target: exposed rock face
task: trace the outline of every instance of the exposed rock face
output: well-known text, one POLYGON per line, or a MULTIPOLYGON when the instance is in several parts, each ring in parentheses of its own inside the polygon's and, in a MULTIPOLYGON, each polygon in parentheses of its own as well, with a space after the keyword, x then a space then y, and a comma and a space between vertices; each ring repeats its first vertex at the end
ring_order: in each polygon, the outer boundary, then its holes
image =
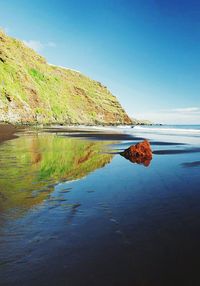
POLYGON ((0 31, 0 121, 14 123, 40 123, 44 124, 49 123, 76 124, 92 125, 103 124, 107 125, 118 124, 132 124, 132 120, 128 116, 118 101, 104 85, 87 77, 76 71, 48 64, 45 59, 29 48, 23 43, 6 35, 0 31))
POLYGON ((152 152, 150 144, 147 140, 143 140, 145 141, 139 143, 135 145, 132 145, 127 149, 121 153, 120 154, 124 157, 129 160, 133 163, 142 164, 147 167, 150 163, 152 159, 152 152))

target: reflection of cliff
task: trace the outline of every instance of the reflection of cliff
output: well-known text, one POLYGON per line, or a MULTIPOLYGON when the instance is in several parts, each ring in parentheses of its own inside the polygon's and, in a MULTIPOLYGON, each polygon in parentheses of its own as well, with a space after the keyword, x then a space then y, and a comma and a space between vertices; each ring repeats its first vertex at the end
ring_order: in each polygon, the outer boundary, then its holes
POLYGON ((53 189, 52 185, 59 181, 79 179, 85 176, 91 172, 103 166, 111 161, 113 155, 107 154, 101 154, 101 150, 108 143, 102 142, 94 142, 63 138, 47 134, 49 135, 30 136, 22 137, 17 140, 13 140, 10 144, 6 144, 2 150, 0 148, 0 159, 1 163, 0 174, 0 198, 0 210, 5 211, 13 208, 21 210, 26 209, 43 201, 53 189))
POLYGON ((38 137, 34 137, 32 140, 31 144, 30 145, 31 158, 31 162, 33 165, 38 163, 41 162, 42 158, 42 155, 39 148, 39 142, 38 137))

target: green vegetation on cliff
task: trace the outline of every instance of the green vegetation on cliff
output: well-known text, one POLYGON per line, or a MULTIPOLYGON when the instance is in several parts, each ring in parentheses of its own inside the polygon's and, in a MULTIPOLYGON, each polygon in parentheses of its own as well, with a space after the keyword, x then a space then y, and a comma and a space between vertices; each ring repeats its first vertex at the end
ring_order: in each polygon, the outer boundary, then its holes
POLYGON ((45 59, 29 48, 22 42, 13 38, 9 37, 0 30, 0 121, 6 121, 14 123, 55 123, 78 124, 131 124, 131 121, 115 97, 111 94, 107 88, 97 81, 92 80, 78 72, 72 70, 54 66, 47 63, 45 59))

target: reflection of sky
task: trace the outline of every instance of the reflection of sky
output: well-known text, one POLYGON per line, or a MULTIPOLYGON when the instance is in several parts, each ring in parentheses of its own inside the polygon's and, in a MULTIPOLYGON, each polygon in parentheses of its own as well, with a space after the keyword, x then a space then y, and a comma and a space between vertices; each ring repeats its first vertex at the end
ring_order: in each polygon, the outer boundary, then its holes
MULTIPOLYGON (((5 274, 9 269, 14 274, 7 279, 22 279, 28 276, 30 285, 36 281, 32 278, 40 279, 46 275, 51 278, 53 268, 54 279, 66 279, 71 276, 76 279, 77 269, 87 267, 91 270, 95 261, 101 266, 101 262, 108 269, 117 266, 117 261, 112 258, 114 254, 124 264, 127 258, 133 255, 131 267, 126 263, 126 269, 132 270, 135 265, 143 269, 144 264, 146 271, 155 263, 160 256, 167 258, 171 252, 166 252, 165 244, 171 249, 174 257, 174 253, 184 253, 184 245, 191 245, 188 241, 188 237, 182 234, 190 234, 192 229, 198 226, 197 215, 199 208, 198 200, 199 196, 199 168, 183 168, 182 163, 195 160, 196 154, 179 155, 165 156, 154 156, 149 168, 131 163, 118 155, 107 165, 103 168, 96 170, 83 179, 72 182, 63 182, 56 185, 49 198, 39 205, 31 210, 23 217, 15 221, 10 222, 3 230, 3 241, 0 245, 2 261, 9 256, 9 262, 4 268, 5 274), (105 256, 105 260, 101 261, 101 254, 105 256), (146 257, 144 263, 141 257, 146 257), (58 270, 59 277, 55 276, 58 270), (180 244, 180 232, 182 244, 180 244), (149 267, 145 267, 148 262, 149 267), (151 251, 147 251, 148 247, 151 251)), ((190 236, 190 242, 194 242, 193 247, 198 245, 195 237, 190 236)), ((123 268, 116 275, 123 274, 123 268)), ((48 285, 55 285, 51 279, 48 285)), ((185 263, 191 263, 191 259, 187 259, 185 263)), ((184 267, 183 264, 181 270, 181 276, 184 267)), ((156 266, 156 275, 159 270, 156 266)), ((169 262, 166 267, 171 267, 169 262)), ((88 280, 87 274, 84 281, 88 280)), ((169 148, 177 148, 173 146, 169 148)))

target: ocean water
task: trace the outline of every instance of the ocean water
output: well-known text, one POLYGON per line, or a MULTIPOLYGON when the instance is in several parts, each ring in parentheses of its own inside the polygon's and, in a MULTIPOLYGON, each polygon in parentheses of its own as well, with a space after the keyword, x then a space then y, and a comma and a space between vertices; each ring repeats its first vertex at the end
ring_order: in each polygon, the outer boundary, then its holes
POLYGON ((147 132, 154 132, 162 134, 177 134, 185 136, 195 136, 200 137, 200 125, 166 125, 160 126, 156 125, 152 126, 154 125, 150 126, 144 126, 146 127, 140 126, 135 126, 135 130, 139 130, 147 132))
POLYGON ((185 143, 192 144, 196 144, 198 145, 200 141, 200 125, 163 125, 161 126, 157 125, 154 125, 150 126, 136 126, 133 128, 130 127, 126 128, 122 126, 118 128, 122 130, 125 132, 131 133, 140 136, 144 135, 146 137, 150 139, 162 138, 162 140, 165 140, 173 142, 185 143))
POLYGON ((16 139, 0 144, 0 208, 1 212, 0 223, 0 284, 15 286, 55 285, 80 286, 92 285, 125 286, 166 286, 199 285, 200 195, 199 189, 200 181, 200 140, 199 127, 156 126, 148 127, 143 126, 132 128, 106 128, 102 131, 98 128, 70 130, 59 129, 39 131, 26 130, 16 139), (121 151, 144 139, 149 139, 153 153, 153 158, 148 167, 132 163, 120 155, 121 151))

